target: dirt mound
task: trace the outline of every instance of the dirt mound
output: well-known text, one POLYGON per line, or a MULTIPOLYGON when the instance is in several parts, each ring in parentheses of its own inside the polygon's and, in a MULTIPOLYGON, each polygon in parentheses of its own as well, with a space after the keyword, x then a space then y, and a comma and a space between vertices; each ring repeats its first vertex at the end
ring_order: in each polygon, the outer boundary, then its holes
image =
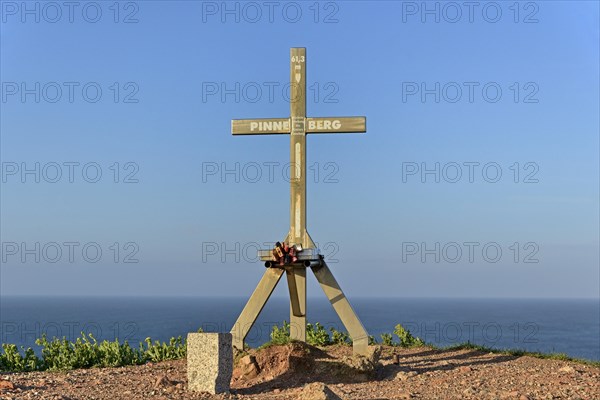
POLYGON ((270 346, 264 349, 257 351, 255 355, 259 367, 269 375, 278 376, 288 372, 293 372, 300 373, 309 371, 313 368, 316 359, 322 357, 326 354, 315 347, 302 343, 293 343, 283 346, 270 346))
POLYGON ((327 355, 322 351, 315 347, 299 342, 294 342, 286 345, 275 345, 260 349, 252 349, 245 355, 240 356, 236 362, 233 373, 233 381, 240 380, 250 383, 257 381, 270 380, 288 374, 300 374, 314 371, 316 360, 327 355))
POLYGON ((348 346, 331 346, 327 351, 299 342, 293 342, 286 345, 273 345, 262 349, 252 350, 237 357, 233 373, 232 383, 247 388, 269 382, 272 384, 299 385, 312 382, 337 382, 354 383, 367 381, 377 373, 378 359, 381 349, 373 347, 371 357, 360 357, 352 356, 352 348, 348 346))

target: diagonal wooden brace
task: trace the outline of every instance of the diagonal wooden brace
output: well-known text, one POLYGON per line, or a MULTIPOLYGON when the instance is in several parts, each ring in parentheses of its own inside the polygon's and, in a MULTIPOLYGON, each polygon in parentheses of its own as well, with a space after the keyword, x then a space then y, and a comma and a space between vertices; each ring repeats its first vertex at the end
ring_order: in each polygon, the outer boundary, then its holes
POLYGON ((351 337, 353 342, 353 354, 366 355, 368 347, 368 334, 350 304, 336 280, 324 260, 320 266, 311 267, 320 285, 351 337))
POLYGON ((279 268, 267 268, 267 269, 251 296, 231 330, 233 347, 243 351, 243 346, 244 340, 272 293, 283 274, 284 270, 279 268))

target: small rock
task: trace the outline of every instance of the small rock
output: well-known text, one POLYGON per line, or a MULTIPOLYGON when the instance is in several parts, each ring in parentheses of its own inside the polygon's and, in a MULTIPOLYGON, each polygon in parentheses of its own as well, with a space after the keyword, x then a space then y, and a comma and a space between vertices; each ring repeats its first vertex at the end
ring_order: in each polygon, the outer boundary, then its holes
POLYGON ((458 371, 461 373, 467 373, 472 371, 472 368, 468 366, 462 366, 458 368, 458 371))
POLYGON ((367 356, 366 356, 369 361, 373 364, 376 364, 379 360, 381 356, 382 351, 382 347, 380 346, 368 346, 367 356))
POLYGON ((569 366, 564 366, 566 367, 563 367, 558 370, 559 372, 572 373, 576 372, 576 371, 573 367, 569 366))
POLYGON ((247 355, 240 359, 240 365, 242 376, 247 379, 251 379, 257 377, 260 371, 257 363, 255 357, 251 355, 247 355))
POLYGON ((402 391, 401 391, 396 394, 396 395, 398 399, 407 400, 411 399, 412 395, 410 392, 402 391))
POLYGON ((407 373, 403 371, 399 371, 395 376, 394 380, 399 380, 404 381, 408 379, 408 375, 407 373))
POLYGON ((298 399, 301 400, 341 400, 341 398, 334 393, 331 389, 324 384, 320 382, 314 382, 316 383, 311 383, 304 386, 300 395, 298 399))
POLYGON ((173 384, 166 375, 160 375, 156 380, 153 387, 156 388, 163 387, 167 387, 172 385, 173 384))
POLYGON ((382 350, 381 346, 369 346, 367 354, 365 356, 361 355, 354 355, 351 357, 347 358, 346 362, 353 368, 354 368, 360 372, 372 372, 377 368, 379 364, 379 360, 382 350))
POLYGON ((417 372, 413 371, 405 372, 406 371, 401 371, 396 374, 394 379, 404 381, 408 379, 417 375, 417 372))
POLYGON ((254 356, 250 355, 246 355, 239 360, 239 364, 243 366, 245 365, 249 365, 257 362, 254 356))
POLYGON ((11 382, 6 380, 0 380, 0 390, 11 390, 15 389, 15 385, 11 382))

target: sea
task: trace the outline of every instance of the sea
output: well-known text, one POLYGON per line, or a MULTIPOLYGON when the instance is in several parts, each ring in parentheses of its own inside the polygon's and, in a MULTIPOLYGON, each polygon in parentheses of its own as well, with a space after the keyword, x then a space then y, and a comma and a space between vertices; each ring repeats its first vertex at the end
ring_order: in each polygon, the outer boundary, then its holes
MULTIPOLYGON (((440 346, 469 342, 499 349, 520 349, 530 351, 565 353, 572 357, 600 361, 600 301, 596 299, 468 299, 442 298, 352 298, 352 305, 368 332, 379 341, 381 333, 392 333, 397 323, 425 341, 440 346)), ((74 340, 83 332, 90 333, 98 340, 120 340, 136 346, 147 338, 163 341, 201 329, 206 332, 228 332, 245 304, 247 298, 191 297, 6 297, 0 297, 0 342, 33 348, 39 354, 35 340, 43 335, 74 340)), ((245 341, 254 348, 268 341, 272 327, 289 320, 289 299, 271 297, 245 341)), ((308 323, 318 322, 327 329, 345 330, 328 301, 323 298, 309 298, 307 306, 308 323)))

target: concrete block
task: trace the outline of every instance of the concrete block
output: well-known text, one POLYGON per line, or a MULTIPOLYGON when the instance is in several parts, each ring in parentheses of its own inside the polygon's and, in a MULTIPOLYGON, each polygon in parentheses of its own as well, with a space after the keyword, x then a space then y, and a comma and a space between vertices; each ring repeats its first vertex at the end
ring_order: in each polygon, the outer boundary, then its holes
POLYGON ((187 337, 187 366, 188 390, 198 392, 207 392, 212 394, 221 393, 228 393, 233 370, 233 358, 232 337, 231 333, 189 333, 187 337))

